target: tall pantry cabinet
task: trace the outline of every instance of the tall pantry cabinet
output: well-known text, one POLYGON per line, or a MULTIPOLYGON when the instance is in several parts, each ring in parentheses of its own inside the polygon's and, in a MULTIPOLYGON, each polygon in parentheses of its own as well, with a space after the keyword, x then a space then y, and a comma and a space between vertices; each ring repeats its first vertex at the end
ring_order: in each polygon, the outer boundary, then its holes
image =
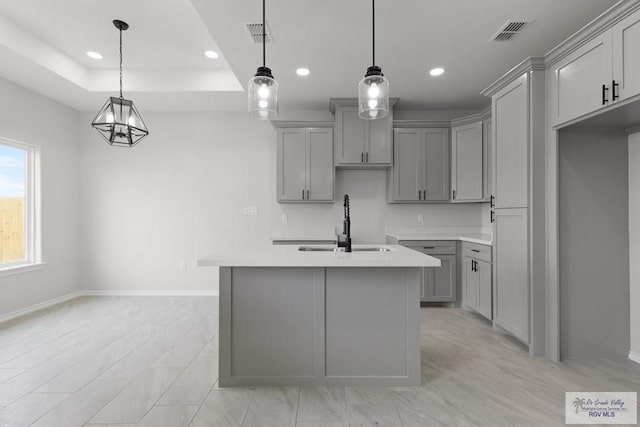
MULTIPOLYGON (((544 291, 544 283, 533 283, 532 255, 534 251, 532 236, 534 232, 544 233, 544 229, 534 231, 531 213, 532 200, 539 190, 544 191, 544 180, 540 189, 538 177, 533 175, 533 161, 544 163, 544 143, 544 108, 545 80, 544 65, 534 59, 530 59, 487 89, 484 93, 492 98, 492 132, 494 140, 492 166, 493 198, 491 217, 493 228, 494 325, 508 332, 529 346, 532 353, 538 353, 534 347, 545 343, 534 343, 532 330, 535 321, 532 310, 532 301, 540 285, 544 291)), ((543 194, 540 203, 545 204, 543 194)))

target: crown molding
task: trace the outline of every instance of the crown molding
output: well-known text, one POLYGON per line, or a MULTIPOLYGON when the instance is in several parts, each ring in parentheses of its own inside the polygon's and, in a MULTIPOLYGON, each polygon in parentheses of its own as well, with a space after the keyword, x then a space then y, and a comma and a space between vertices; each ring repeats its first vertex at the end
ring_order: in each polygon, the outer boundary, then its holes
POLYGON ((303 127, 318 128, 332 128, 336 125, 334 121, 328 121, 324 120, 320 121, 306 120, 298 120, 300 121, 292 120, 272 120, 271 123, 274 128, 299 128, 303 127))
POLYGON ((529 57, 514 67, 497 80, 482 91, 481 95, 489 97, 493 96, 496 93, 515 79, 526 73, 533 71, 546 70, 546 63, 544 57, 529 57))
MULTIPOLYGON (((331 113, 335 115, 335 111, 337 107, 348 106, 358 106, 358 98, 330 98, 329 103, 329 109, 331 113)), ((389 99, 390 109, 393 110, 400 99, 391 97, 389 99)))
POLYGON ((454 127, 461 126, 486 120, 490 118, 492 114, 492 109, 490 105, 483 110, 478 113, 467 116, 456 118, 451 120, 451 126, 454 127))
POLYGON ((637 0, 622 0, 614 5, 559 44, 547 53, 544 58, 548 69, 558 62, 615 25, 619 22, 640 9, 640 2, 637 0))

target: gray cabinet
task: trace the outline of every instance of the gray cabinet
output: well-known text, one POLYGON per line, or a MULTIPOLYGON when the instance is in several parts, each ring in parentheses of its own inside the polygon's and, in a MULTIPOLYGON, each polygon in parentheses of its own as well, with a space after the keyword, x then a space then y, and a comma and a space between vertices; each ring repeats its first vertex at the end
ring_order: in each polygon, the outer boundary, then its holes
POLYGON ((613 65, 613 78, 619 85, 617 89, 620 101, 634 96, 640 94, 640 59, 640 12, 636 12, 616 24, 612 29, 613 65))
POLYGON ((358 106, 337 106, 335 110, 336 125, 335 156, 335 167, 389 167, 392 163, 392 136, 393 116, 391 112, 387 117, 375 120, 365 120, 358 117, 358 106))
POLYGON ((452 128, 452 135, 451 150, 452 154, 451 163, 451 174, 452 202, 475 202, 484 200, 483 187, 483 124, 482 121, 452 128))
POLYGON ((601 108, 611 102, 610 86, 612 81, 612 32, 607 31, 580 48, 552 67, 551 74, 551 82, 553 97, 552 101, 555 107, 552 124, 557 125, 579 117, 601 108))
POLYGON ((423 269, 423 277, 420 302, 456 302, 457 294, 457 260, 456 241, 399 241, 392 239, 389 242, 403 245, 419 252, 438 258, 441 262, 441 266, 436 268, 427 268, 423 269))
POLYGON ((525 342, 529 342, 529 317, 528 228, 528 216, 526 208, 516 208, 512 209, 495 209, 494 240, 495 261, 494 266, 494 299, 495 303, 494 318, 495 323, 513 334, 525 342))
POLYGON ((492 172, 493 163, 492 159, 493 147, 493 138, 492 119, 490 118, 483 121, 483 200, 490 200, 493 193, 493 179, 492 172))
POLYGON ((334 198, 333 134, 333 128, 280 128, 278 132, 277 163, 277 201, 281 203, 326 202, 333 202, 334 198))
POLYGON ((440 128, 395 128, 394 133, 394 165, 388 176, 388 202, 393 203, 419 203, 449 200, 449 190, 450 152, 448 134, 448 129, 440 128))
POLYGON ((463 302, 465 307, 475 311, 490 320, 493 318, 493 303, 492 265, 491 262, 492 258, 491 247, 464 242, 463 245, 463 263, 464 263, 462 284, 463 294, 463 302))

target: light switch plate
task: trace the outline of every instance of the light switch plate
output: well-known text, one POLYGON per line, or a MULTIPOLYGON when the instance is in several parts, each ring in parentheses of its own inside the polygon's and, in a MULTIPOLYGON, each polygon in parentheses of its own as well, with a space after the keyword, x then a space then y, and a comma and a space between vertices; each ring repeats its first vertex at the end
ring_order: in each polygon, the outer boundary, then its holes
POLYGON ((282 222, 287 222, 288 220, 288 215, 286 213, 282 213, 281 218, 282 222))
POLYGON ((417 221, 421 223, 424 221, 424 214, 422 213, 418 213, 417 216, 417 221))

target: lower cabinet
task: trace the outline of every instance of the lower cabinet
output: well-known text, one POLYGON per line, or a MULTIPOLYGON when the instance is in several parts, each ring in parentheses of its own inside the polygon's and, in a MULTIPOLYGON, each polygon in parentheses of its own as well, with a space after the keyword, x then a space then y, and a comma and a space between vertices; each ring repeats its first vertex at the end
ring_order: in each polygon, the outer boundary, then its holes
POLYGON ((491 248, 487 246, 468 243, 463 243, 463 261, 464 265, 463 270, 462 286, 463 292, 463 304, 465 308, 473 310, 490 320, 493 320, 493 296, 492 275, 491 248))
POLYGON ((437 268, 428 268, 424 269, 421 298, 421 302, 456 302, 456 255, 431 255, 441 261, 441 267, 437 268))

